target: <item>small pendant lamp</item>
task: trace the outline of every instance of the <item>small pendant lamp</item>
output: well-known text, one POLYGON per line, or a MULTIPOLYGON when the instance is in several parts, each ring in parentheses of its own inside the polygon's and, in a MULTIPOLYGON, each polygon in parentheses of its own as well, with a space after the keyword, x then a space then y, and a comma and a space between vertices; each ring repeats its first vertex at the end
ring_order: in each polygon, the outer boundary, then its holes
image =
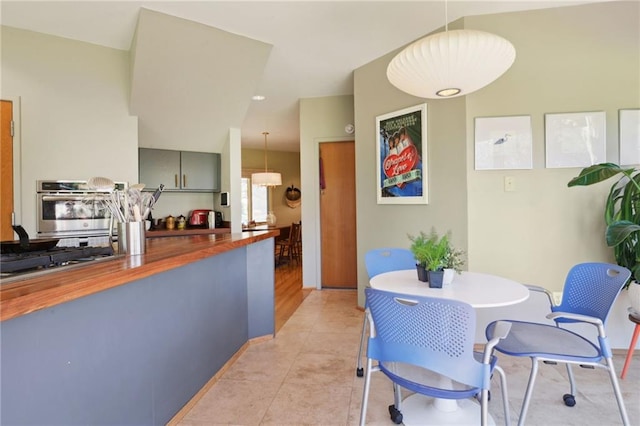
POLYGON ((270 187, 277 186, 281 185, 281 174, 274 172, 268 172, 267 161, 267 136, 269 133, 265 131, 261 133, 264 135, 264 152, 265 170, 264 172, 254 173, 251 175, 252 183, 253 184, 261 186, 270 187))
POLYGON ((425 37, 409 45, 393 58, 387 67, 387 77, 390 83, 402 91, 418 97, 437 99, 456 97, 466 95, 482 88, 493 82, 508 70, 514 62, 516 54, 514 46, 507 40, 501 37, 484 31, 468 30, 448 30, 447 6, 445 1, 445 31, 425 37))

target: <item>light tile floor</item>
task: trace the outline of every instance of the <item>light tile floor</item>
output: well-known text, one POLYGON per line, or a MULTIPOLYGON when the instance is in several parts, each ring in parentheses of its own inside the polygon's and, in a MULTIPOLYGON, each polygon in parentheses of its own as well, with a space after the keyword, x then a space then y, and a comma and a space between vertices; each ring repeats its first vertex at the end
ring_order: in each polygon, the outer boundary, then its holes
MULTIPOLYGON (((355 376, 355 365, 363 316, 362 311, 356 309, 356 291, 324 290, 312 292, 272 340, 251 345, 180 422, 181 426, 213 425, 358 425, 364 379, 355 376)), ((621 422, 606 372, 599 370, 574 369, 578 387, 577 404, 572 409, 563 405, 562 395, 570 389, 562 366, 541 366, 526 424, 535 426, 570 425, 617 425, 621 422)), ((501 356, 499 363, 507 373, 508 387, 512 424, 516 424, 530 368, 530 360, 501 356)), ((386 408, 393 402, 393 392, 389 381, 380 373, 375 373, 372 382, 367 425, 392 425, 386 408)), ((635 355, 626 378, 620 381, 632 426, 640 424, 640 355, 635 355)), ((498 424, 505 424, 497 376, 492 383, 492 398, 489 411, 498 424)), ((616 354, 614 361, 619 375, 624 361, 624 354, 616 354)))

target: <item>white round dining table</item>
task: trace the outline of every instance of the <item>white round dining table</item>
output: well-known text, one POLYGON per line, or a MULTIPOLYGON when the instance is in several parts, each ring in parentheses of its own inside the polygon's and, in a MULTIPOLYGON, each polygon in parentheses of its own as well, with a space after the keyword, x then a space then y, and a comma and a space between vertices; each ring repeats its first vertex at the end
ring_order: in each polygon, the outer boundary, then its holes
POLYGON ((522 284, 512 280, 489 274, 464 271, 455 275, 451 284, 444 284, 442 288, 430 288, 427 282, 418 281, 416 269, 385 272, 370 279, 370 286, 375 289, 411 295, 445 298, 461 301, 469 304, 475 308, 489 308, 505 306, 519 303, 527 299, 530 291, 522 284))
MULTIPOLYGON (((522 302, 529 297, 529 290, 523 285, 515 281, 489 274, 465 271, 455 275, 453 281, 449 284, 444 284, 442 288, 430 288, 427 282, 418 281, 416 269, 385 272, 370 279, 370 286, 375 289, 410 295, 445 298, 465 302, 476 308, 492 308, 506 306, 522 302)), ((431 398, 415 393, 402 401, 403 424, 407 426, 414 425, 477 425, 480 421, 480 406, 476 401, 468 400, 452 400, 431 398)), ((450 383, 449 379, 442 377, 442 384, 450 383)), ((489 425, 495 425, 493 418, 489 415, 489 425)))

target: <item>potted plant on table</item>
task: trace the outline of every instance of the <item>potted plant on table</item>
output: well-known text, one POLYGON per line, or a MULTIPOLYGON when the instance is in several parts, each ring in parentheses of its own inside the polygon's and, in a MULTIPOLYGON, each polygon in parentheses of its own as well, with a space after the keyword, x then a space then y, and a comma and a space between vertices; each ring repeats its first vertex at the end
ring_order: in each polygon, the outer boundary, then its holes
MULTIPOLYGON (((443 282, 445 284, 450 284, 453 280, 456 273, 461 273, 464 262, 464 256, 465 252, 462 250, 452 246, 449 241, 447 253, 445 257, 444 275, 443 282)), ((450 235, 448 239, 450 240, 450 235)))
POLYGON ((640 285, 638 281, 640 277, 640 170, 633 168, 623 168, 613 163, 601 163, 584 168, 577 177, 572 178, 568 185, 569 187, 590 185, 607 180, 612 177, 620 176, 612 185, 606 200, 604 215, 606 226, 605 240, 608 246, 613 247, 616 263, 631 270, 631 277, 627 285, 632 306, 636 311, 640 311, 640 285))
POLYGON ((449 250, 449 241, 448 234, 441 237, 433 230, 428 235, 422 231, 416 236, 408 236, 412 243, 410 249, 415 257, 419 281, 428 282, 430 287, 438 288, 442 287, 444 271, 449 250))

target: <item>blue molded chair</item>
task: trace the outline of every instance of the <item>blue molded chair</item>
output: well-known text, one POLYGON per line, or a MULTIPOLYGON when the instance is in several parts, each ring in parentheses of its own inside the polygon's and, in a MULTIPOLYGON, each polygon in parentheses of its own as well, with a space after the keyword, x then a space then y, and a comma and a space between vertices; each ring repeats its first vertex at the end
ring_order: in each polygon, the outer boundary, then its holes
POLYGON ((371 329, 367 352, 367 362, 363 398, 359 425, 365 424, 372 371, 381 371, 394 383, 394 404, 389 407, 392 421, 397 424, 403 422, 401 388, 432 397, 457 400, 480 397, 479 419, 482 425, 486 425, 488 420, 488 396, 492 371, 498 371, 500 375, 506 424, 510 424, 506 382, 503 371, 495 364, 497 358, 491 355, 493 348, 508 332, 509 324, 505 323, 495 328, 501 334, 487 343, 483 353, 474 352, 474 341, 476 320, 475 311, 469 304, 449 299, 407 295, 366 288, 365 292, 370 313, 371 329), (427 376, 405 367, 416 365, 423 374, 427 370, 436 374, 437 378, 434 382, 422 379, 427 376), (450 385, 445 387, 441 375, 451 379, 450 385))
MULTIPOLYGON (((365 255, 365 263, 369 279, 375 276, 385 272, 415 268, 416 263, 415 258, 410 250, 401 248, 380 248, 368 251, 365 255)), ((362 377, 364 373, 362 362, 362 358, 368 321, 366 312, 368 312, 367 307, 365 302, 365 316, 364 316, 359 350, 357 360, 357 367, 356 372, 358 377, 362 377)))
MULTIPOLYGON (((576 364, 588 368, 602 368, 608 371, 623 423, 628 426, 629 422, 612 361, 612 353, 605 331, 606 322, 611 308, 621 289, 630 276, 630 270, 617 265, 605 263, 583 263, 574 266, 569 272, 565 282, 561 304, 555 307, 550 293, 542 287, 528 286, 530 290, 547 293, 551 307, 551 313, 545 317, 555 321, 555 325, 510 320, 511 330, 507 338, 499 342, 495 349, 507 355, 532 358, 532 366, 518 424, 523 426, 530 402, 538 368, 538 361, 550 364, 565 363, 570 383, 570 393, 563 396, 564 404, 570 407, 575 405, 576 386, 570 364, 576 364), (592 341, 575 332, 560 326, 571 323, 587 323, 596 327, 598 334, 597 343, 592 341)), ((494 335, 496 323, 490 323, 485 331, 488 338, 494 335)))

